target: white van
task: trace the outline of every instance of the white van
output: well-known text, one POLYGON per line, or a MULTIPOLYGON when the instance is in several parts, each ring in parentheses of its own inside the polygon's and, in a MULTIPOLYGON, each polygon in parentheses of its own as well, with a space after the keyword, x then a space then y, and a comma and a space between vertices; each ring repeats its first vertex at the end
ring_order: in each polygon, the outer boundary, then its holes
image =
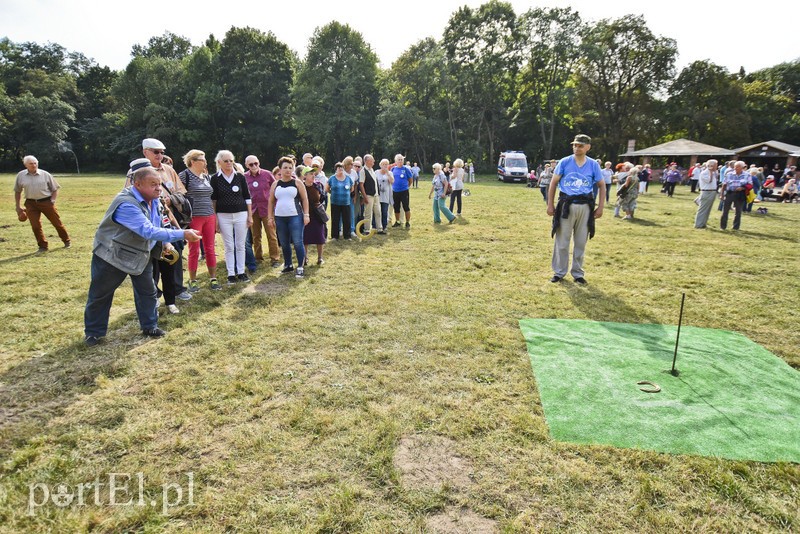
POLYGON ((497 176, 499 181, 510 182, 518 182, 527 183, 529 173, 526 155, 521 151, 505 151, 500 154, 497 170, 497 176))

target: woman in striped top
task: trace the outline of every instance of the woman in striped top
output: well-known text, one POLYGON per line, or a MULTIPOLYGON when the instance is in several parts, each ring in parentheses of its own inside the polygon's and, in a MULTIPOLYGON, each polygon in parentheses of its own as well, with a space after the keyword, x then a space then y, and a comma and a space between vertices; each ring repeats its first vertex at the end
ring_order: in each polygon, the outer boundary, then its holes
MULTIPOLYGON (((211 289, 216 290, 222 289, 216 278, 216 264, 215 243, 216 219, 211 200, 211 196, 213 192, 207 172, 207 163, 204 151, 192 149, 182 157, 187 169, 180 173, 179 178, 188 191, 186 195, 192 206, 192 219, 189 227, 201 234, 203 247, 205 254, 205 262, 209 273, 211 289)), ((200 247, 200 242, 189 242, 188 270, 190 279, 189 284, 189 292, 195 292, 199 290, 199 284, 196 280, 200 247)))

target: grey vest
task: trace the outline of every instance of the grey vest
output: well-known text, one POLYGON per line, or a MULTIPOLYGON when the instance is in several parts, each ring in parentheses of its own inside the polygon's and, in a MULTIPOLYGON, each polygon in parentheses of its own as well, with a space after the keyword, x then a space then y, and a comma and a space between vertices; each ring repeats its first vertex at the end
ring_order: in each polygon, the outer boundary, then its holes
POLYGON ((141 203, 133 194, 130 189, 124 189, 114 198, 100 223, 95 236, 93 247, 94 254, 125 273, 132 275, 138 275, 142 273, 150 260, 151 252, 148 247, 148 241, 129 229, 115 222, 112 217, 116 209, 123 203, 133 204, 139 208, 148 220, 150 219, 150 209, 141 203))

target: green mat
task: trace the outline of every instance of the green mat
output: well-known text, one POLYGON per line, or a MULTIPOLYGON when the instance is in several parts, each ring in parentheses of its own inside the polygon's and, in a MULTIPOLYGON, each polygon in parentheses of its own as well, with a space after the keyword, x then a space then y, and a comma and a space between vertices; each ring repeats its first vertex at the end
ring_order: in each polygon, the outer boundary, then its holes
POLYGON ((670 373, 677 327, 652 324, 628 324, 575 320, 546 320, 524 319, 519 322, 527 345, 547 421, 554 440, 585 444, 598 444, 744 460, 800 462, 800 373, 762 347, 740 334, 727 331, 683 326, 681 333, 677 367, 681 374, 674 378, 670 373), (637 381, 649 380, 661 386, 661 393, 642 393, 637 381))

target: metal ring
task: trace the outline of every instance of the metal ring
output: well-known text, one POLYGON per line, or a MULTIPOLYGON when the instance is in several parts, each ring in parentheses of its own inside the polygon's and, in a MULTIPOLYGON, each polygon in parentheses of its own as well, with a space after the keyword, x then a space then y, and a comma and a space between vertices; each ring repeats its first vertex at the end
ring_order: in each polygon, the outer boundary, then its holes
POLYGON ((639 381, 636 385, 647 385, 652 386, 652 389, 648 388, 638 388, 642 391, 646 393, 657 393, 661 391, 661 387, 657 384, 649 381, 639 381))
POLYGON ((371 228, 369 234, 362 234, 361 231, 367 219, 363 219, 357 223, 355 229, 356 234, 359 238, 364 239, 368 239, 377 233, 376 228, 371 228))
POLYGON ((162 252, 161 260, 166 261, 169 265, 174 265, 179 260, 180 256, 175 249, 167 250, 162 252))

